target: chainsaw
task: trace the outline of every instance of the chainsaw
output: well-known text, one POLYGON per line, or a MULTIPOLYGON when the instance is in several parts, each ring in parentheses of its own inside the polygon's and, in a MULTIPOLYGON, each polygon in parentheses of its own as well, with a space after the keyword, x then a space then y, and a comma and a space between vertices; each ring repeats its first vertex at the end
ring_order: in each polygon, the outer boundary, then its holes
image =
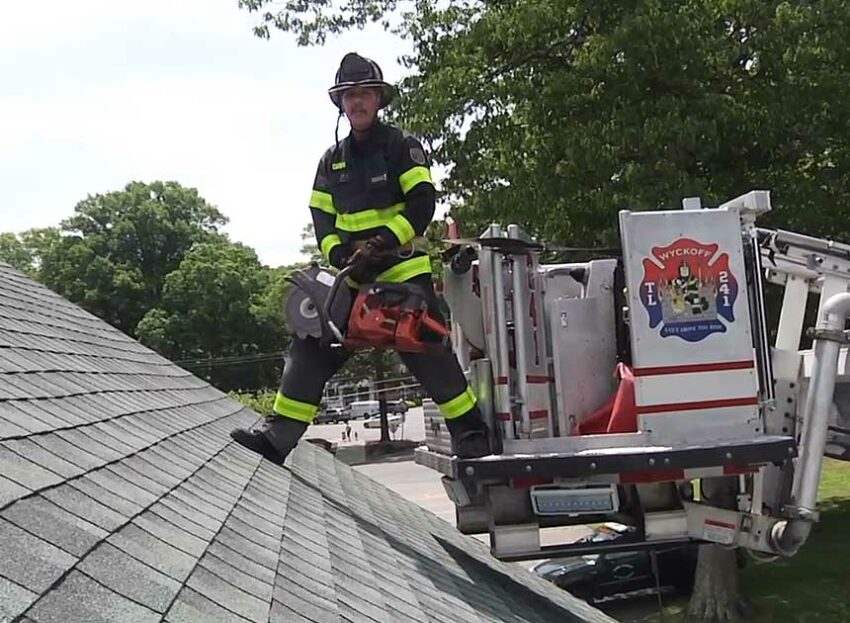
POLYGON ((364 259, 359 252, 354 254, 351 261, 335 275, 316 265, 296 271, 285 277, 290 287, 283 300, 283 313, 287 325, 294 334, 301 338, 314 337, 323 345, 341 347, 351 350, 372 348, 396 350, 402 352, 421 352, 446 348, 450 341, 450 330, 429 314, 426 293, 420 286, 408 283, 391 283, 379 282, 361 285, 351 302, 352 290, 343 286, 348 276, 364 259))

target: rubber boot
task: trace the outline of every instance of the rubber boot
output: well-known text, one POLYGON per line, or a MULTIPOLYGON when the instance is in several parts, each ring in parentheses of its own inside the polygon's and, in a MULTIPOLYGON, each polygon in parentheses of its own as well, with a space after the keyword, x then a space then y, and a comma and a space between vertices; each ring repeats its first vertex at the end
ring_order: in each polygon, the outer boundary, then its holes
POLYGON ((489 429, 482 417, 479 409, 476 407, 460 417, 446 420, 446 425, 451 435, 453 454, 462 459, 477 458, 492 454, 490 443, 489 429))
POLYGON ((273 415, 265 418, 264 422, 256 429, 236 428, 229 435, 238 443, 248 449, 261 455, 268 460, 276 464, 281 465, 307 429, 308 423, 279 415, 273 415))

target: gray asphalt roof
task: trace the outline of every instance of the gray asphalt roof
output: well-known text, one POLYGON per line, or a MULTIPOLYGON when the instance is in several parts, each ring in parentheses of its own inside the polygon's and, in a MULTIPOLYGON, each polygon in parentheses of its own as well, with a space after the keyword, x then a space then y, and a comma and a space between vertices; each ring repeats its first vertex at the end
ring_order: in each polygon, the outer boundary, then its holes
POLYGON ((491 559, 487 547, 308 443, 301 443, 284 468, 272 465, 230 442, 229 429, 256 421, 257 415, 197 378, 7 266, 0 263, 0 622, 294 622, 519 622, 613 621, 608 617, 522 569, 491 559))

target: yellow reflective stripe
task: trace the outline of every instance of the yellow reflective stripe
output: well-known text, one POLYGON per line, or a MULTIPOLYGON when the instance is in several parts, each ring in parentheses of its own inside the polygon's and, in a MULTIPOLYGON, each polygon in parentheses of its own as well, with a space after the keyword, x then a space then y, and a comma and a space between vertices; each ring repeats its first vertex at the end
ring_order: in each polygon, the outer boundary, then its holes
POLYGON ((398 214, 390 219, 387 224, 387 227, 395 234, 399 241, 399 245, 404 245, 415 237, 416 237, 416 233, 412 225, 403 214, 398 214))
POLYGON ((309 423, 313 421, 318 410, 318 406, 302 402, 289 398, 277 391, 273 409, 276 414, 309 423))
POLYGON ((461 416, 465 414, 475 406, 477 401, 471 387, 467 386, 466 390, 462 394, 444 403, 438 405, 443 417, 447 419, 453 419, 461 416))
POLYGON ((336 215, 337 213, 333 201, 333 196, 329 193, 317 190, 313 190, 311 194, 310 203, 310 208, 315 208, 332 215, 336 215))
POLYGON ((325 236, 321 241, 320 246, 321 252, 323 256, 326 260, 329 260, 329 255, 332 249, 337 246, 342 244, 341 240, 338 235, 333 233, 325 236))
POLYGON ((370 209, 353 213, 337 214, 335 224, 337 229, 352 232, 367 230, 387 225, 390 220, 404 209, 405 204, 401 202, 388 207, 380 209, 370 209))
POLYGON ((399 183, 404 194, 406 194, 418 184, 422 182, 427 182, 432 183, 430 172, 428 168, 423 166, 416 166, 399 175, 399 183))
POLYGON ((421 256, 409 259, 394 266, 381 273, 376 277, 375 281, 400 283, 422 274, 426 274, 431 272, 431 264, 428 256, 421 256))

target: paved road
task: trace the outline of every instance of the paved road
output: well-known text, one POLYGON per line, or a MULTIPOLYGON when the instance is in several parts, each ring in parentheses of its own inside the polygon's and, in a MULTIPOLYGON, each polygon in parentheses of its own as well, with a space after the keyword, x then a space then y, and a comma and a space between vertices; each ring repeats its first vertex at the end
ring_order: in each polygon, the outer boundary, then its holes
MULTIPOLYGON (((394 491, 432 512, 453 525, 455 521, 454 506, 448 498, 440 482, 441 474, 407 460, 405 461, 373 463, 359 466, 355 468, 394 491)), ((353 420, 349 422, 352 432, 352 442, 342 441, 342 434, 345 428, 345 424, 324 424, 310 426, 306 436, 317 437, 337 442, 341 447, 380 439, 380 429, 364 429, 362 420, 353 420)), ((422 407, 409 409, 402 424, 393 435, 393 439, 406 439, 414 441, 425 441, 424 417, 422 407)))
MULTIPOLYGON (((361 444, 365 441, 376 441, 380 439, 380 428, 365 429, 363 425, 363 419, 349 421, 352 433, 351 442, 343 441, 342 434, 345 428, 345 424, 327 424, 311 425, 305 434, 309 437, 317 437, 336 442, 340 445, 346 445, 361 444)), ((424 441, 425 437, 424 418, 422 407, 415 407, 408 410, 401 426, 391 433, 392 439, 406 439, 416 441, 424 441)))
MULTIPOLYGON (((455 513, 453 505, 447 496, 440 480, 441 474, 409 461, 383 462, 357 466, 356 469, 440 517, 453 525, 455 524, 455 513)), ((350 421, 352 432, 352 442, 342 441, 343 424, 327 424, 311 426, 308 430, 308 435, 334 441, 343 446, 361 443, 365 440, 377 440, 381 437, 379 429, 364 429, 362 420, 350 421)), ((393 438, 425 441, 424 415, 421 408, 412 408, 406 415, 403 428, 400 426, 393 438)), ((562 539, 573 540, 587 533, 584 528, 569 528, 556 531, 549 530, 543 533, 544 544, 552 543, 562 539)))
MULTIPOLYGON (((440 480, 441 474, 408 460, 373 463, 354 467, 358 470, 410 500, 432 512, 453 525, 455 524, 455 514, 453 505, 447 496, 440 480)), ((362 420, 349 421, 352 431, 352 442, 342 441, 342 433, 345 428, 344 424, 332 424, 312 425, 307 432, 308 436, 321 438, 336 442, 341 446, 351 445, 380 439, 380 429, 364 429, 362 420)), ((421 408, 413 408, 407 412, 403 426, 396 431, 394 438, 424 441, 425 433, 423 412, 421 408)), ((574 540, 587 533, 586 529, 579 527, 556 530, 546 530, 542 536, 545 544, 553 543, 563 539, 574 540)))

